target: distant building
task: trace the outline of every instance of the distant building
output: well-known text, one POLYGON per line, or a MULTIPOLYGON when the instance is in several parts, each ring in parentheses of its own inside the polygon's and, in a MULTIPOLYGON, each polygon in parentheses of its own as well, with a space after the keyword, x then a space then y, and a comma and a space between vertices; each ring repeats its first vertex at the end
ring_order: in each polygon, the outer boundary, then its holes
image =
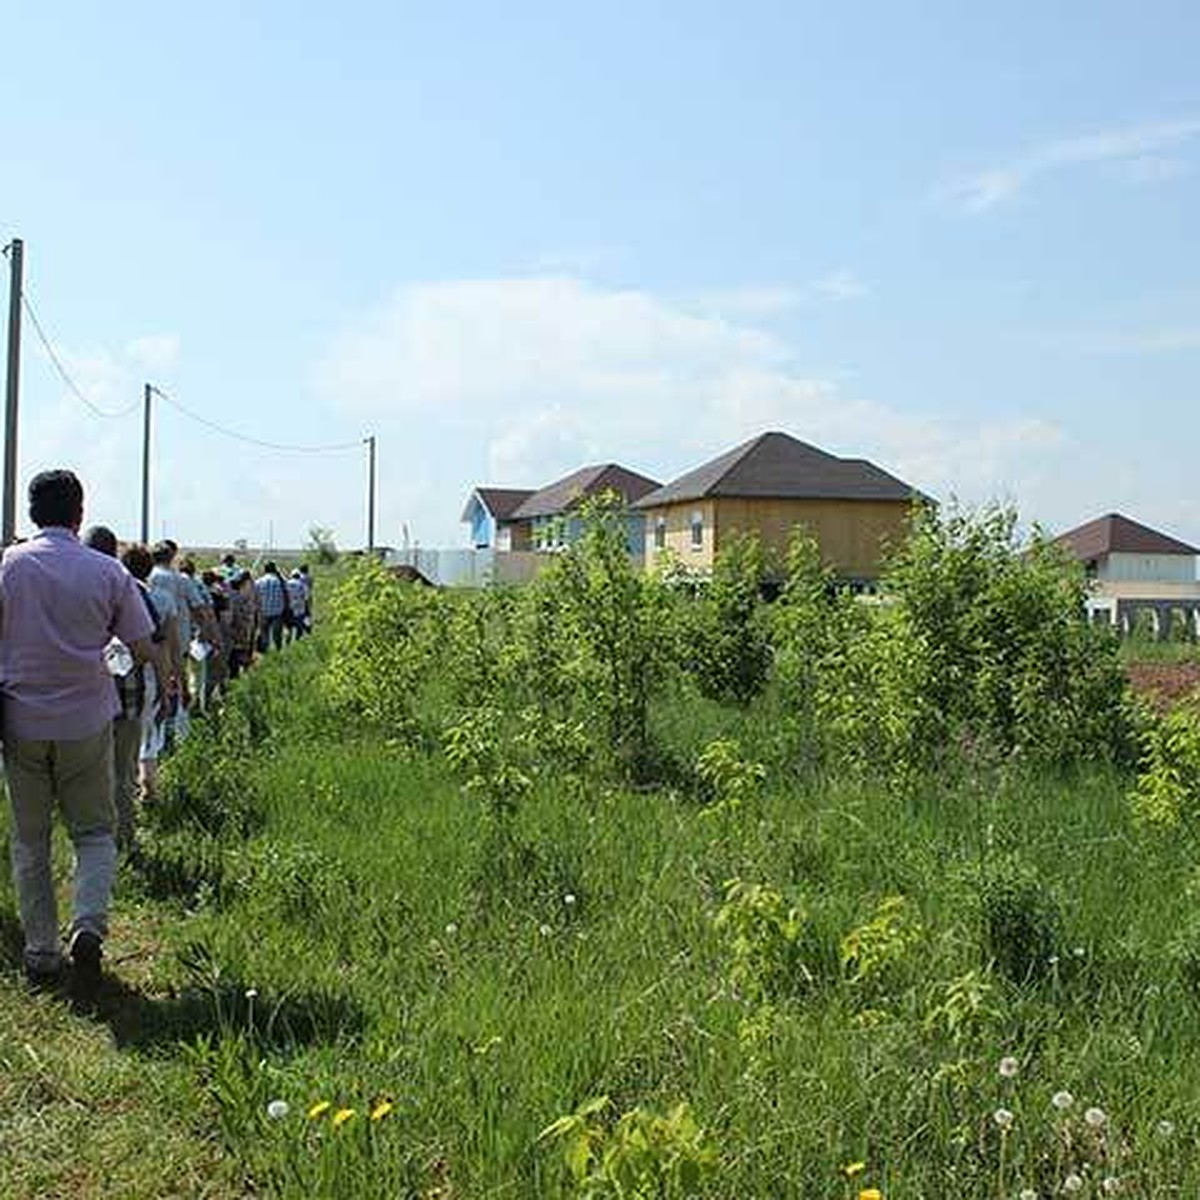
POLYGON ((817 541, 824 561, 847 583, 868 588, 879 578, 887 548, 904 540, 913 503, 928 500, 919 491, 863 459, 841 458, 781 432, 766 432, 742 444, 639 499, 635 506, 646 515, 647 564, 663 551, 671 551, 684 566, 710 570, 724 542, 735 534, 756 533, 766 549, 781 558, 796 526, 803 526, 817 541))
POLYGON ((1071 530, 1054 539, 1081 563, 1092 587, 1087 606, 1095 619, 1114 624, 1125 634, 1133 630, 1143 612, 1158 636, 1166 637, 1173 621, 1187 623, 1194 634, 1200 626, 1200 584, 1197 580, 1197 548, 1117 513, 1110 513, 1071 530))
POLYGON ((494 549, 505 551, 529 549, 529 526, 527 521, 515 520, 513 515, 516 509, 534 494, 533 489, 521 489, 490 487, 477 487, 472 491, 460 519, 470 525, 472 548, 477 549, 494 549))

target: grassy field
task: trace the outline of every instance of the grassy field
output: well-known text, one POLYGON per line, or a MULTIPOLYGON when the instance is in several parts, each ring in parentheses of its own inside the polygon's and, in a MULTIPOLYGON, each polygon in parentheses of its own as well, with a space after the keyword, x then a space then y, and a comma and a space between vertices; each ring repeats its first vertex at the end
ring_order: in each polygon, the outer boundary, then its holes
POLYGON ((745 708, 704 699, 683 682, 662 687, 649 709, 652 738, 671 769, 637 786, 563 762, 523 780, 510 807, 465 779, 440 737, 352 722, 328 700, 329 642, 314 638, 267 662, 237 689, 223 719, 205 722, 173 762, 166 800, 148 819, 143 858, 124 868, 109 952, 110 980, 95 1014, 22 990, 10 885, 0 888, 5 970, 0 985, 0 1196, 556 1197, 560 1196, 869 1197, 1182 1196, 1200 1188, 1200 930, 1194 848, 1185 829, 1162 835, 1133 822, 1129 771, 1101 764, 1052 771, 1014 758, 966 758, 902 783, 881 774, 798 770, 780 741, 784 715, 774 689, 745 708), (726 748, 721 770, 695 769, 718 738, 726 748))

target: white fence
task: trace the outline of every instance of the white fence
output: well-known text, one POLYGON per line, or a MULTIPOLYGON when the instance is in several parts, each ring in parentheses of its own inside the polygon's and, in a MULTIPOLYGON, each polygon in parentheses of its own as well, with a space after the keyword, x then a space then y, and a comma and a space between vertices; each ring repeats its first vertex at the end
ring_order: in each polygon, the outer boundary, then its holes
POLYGON ((493 549, 434 549, 413 548, 389 551, 386 558, 387 566, 411 566, 434 585, 452 587, 481 587, 497 583, 523 583, 532 578, 548 560, 545 555, 524 551, 497 551, 493 549))

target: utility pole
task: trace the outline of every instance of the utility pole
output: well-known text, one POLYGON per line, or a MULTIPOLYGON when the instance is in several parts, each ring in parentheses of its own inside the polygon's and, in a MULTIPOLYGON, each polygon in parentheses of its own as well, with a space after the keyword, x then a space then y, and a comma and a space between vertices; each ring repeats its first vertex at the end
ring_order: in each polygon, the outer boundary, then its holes
POLYGON ((23 240, 14 238, 7 248, 10 264, 10 284, 5 421, 3 500, 0 524, 0 542, 6 546, 15 542, 16 530, 18 404, 20 364, 21 314, 23 272, 23 240))
POLYGON ((375 542, 375 504, 376 482, 376 438, 374 434, 365 439, 369 447, 368 502, 367 551, 373 554, 375 542))
POLYGON ((148 546, 150 538, 150 471, 151 449, 151 413, 153 388, 150 383, 144 383, 144 404, 142 468, 141 525, 141 542, 148 546))

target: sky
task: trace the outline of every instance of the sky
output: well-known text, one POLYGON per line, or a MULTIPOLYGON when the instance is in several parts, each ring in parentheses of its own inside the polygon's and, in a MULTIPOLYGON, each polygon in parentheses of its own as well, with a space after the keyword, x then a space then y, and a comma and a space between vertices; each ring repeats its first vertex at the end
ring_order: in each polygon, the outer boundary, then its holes
POLYGON ((24 325, 19 454, 21 489, 44 466, 71 465, 85 480, 88 516, 133 537, 140 526, 142 387, 148 381, 172 399, 153 403, 151 531, 189 545, 302 545, 311 526, 330 527, 344 549, 366 542, 367 435, 378 444, 377 544, 466 545, 462 508, 474 485, 539 487, 585 464, 615 461, 665 482, 760 431, 777 428, 836 453, 866 458, 940 500, 1013 502, 1023 518, 1060 530, 1114 510, 1200 544, 1200 237, 1200 8, 1193 1, 1126 3, 707 3, 291 3, 212 0, 203 5, 6 4, 0 95, 0 241, 24 239, 26 296, 80 398, 57 372, 28 318, 24 325), (273 450, 256 442, 341 450, 273 450))

